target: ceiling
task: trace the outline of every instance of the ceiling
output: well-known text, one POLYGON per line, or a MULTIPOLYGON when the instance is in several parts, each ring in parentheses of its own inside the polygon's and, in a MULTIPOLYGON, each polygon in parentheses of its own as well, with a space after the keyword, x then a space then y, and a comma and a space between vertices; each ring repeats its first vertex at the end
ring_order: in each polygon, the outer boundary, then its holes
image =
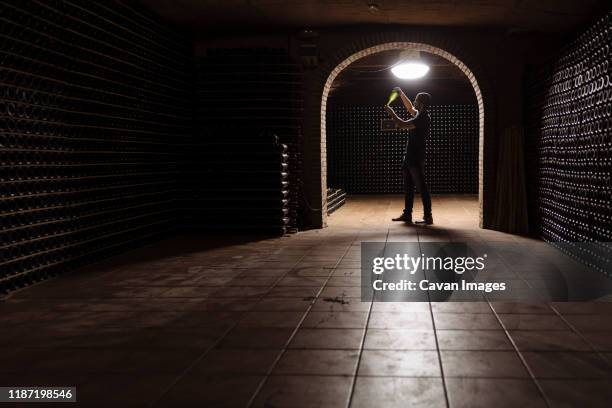
POLYGON ((471 84, 466 76, 456 65, 437 55, 421 52, 421 60, 429 66, 430 70, 425 77, 415 80, 402 80, 394 77, 389 68, 398 62, 400 50, 391 50, 370 55, 360 59, 351 64, 338 75, 332 84, 330 92, 330 103, 345 104, 384 104, 394 86, 400 86, 412 100, 417 92, 425 91, 431 93, 434 104, 475 103, 475 95, 471 84))
POLYGON ((385 0, 176 0, 132 0, 143 4, 176 25, 194 33, 242 31, 255 30, 268 31, 283 28, 314 28, 337 27, 364 24, 398 24, 428 26, 445 26, 490 27, 514 30, 532 30, 552 32, 560 32, 574 29, 588 23, 592 18, 610 8, 609 1, 594 0, 385 0))

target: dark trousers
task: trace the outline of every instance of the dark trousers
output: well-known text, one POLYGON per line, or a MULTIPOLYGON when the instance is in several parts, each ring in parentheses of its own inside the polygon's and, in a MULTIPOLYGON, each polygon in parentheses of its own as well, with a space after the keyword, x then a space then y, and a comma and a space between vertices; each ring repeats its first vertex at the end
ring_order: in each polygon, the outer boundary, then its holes
POLYGON ((421 194, 424 210, 424 216, 429 218, 432 214, 431 199, 425 180, 424 169, 424 161, 420 161, 413 163, 405 163, 403 167, 404 177, 405 205, 404 213, 411 215, 412 213, 414 197, 414 186, 418 189, 421 194))

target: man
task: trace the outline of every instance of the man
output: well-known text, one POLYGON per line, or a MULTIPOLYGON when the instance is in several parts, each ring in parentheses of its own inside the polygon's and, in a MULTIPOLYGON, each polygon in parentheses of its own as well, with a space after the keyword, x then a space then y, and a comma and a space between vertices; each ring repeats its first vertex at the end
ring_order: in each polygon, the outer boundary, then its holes
POLYGON ((416 222, 416 224, 432 225, 433 221, 430 195, 424 178, 425 142, 429 135, 431 119, 428 110, 431 103, 431 96, 427 93, 422 92, 417 94, 413 104, 398 86, 394 90, 398 92, 406 108, 412 117, 408 120, 402 120, 389 105, 384 106, 398 128, 411 130, 405 150, 403 161, 403 166, 405 198, 405 206, 402 216, 393 219, 393 221, 403 221, 411 224, 414 194, 415 185, 421 193, 424 210, 424 219, 416 222))

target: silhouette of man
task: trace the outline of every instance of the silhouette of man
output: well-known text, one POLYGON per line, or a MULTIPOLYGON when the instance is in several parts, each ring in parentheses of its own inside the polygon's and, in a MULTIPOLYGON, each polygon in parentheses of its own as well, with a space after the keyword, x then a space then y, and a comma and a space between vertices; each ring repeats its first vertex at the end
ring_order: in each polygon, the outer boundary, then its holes
POLYGON ((432 225, 433 221, 431 199, 424 176, 425 144, 430 132, 431 119, 428 110, 431 103, 431 95, 423 92, 417 94, 413 104, 398 86, 394 90, 398 92, 405 106, 412 118, 407 120, 402 120, 388 104, 385 107, 398 128, 410 130, 403 158, 403 170, 405 197, 405 207, 401 216, 392 219, 395 221, 403 221, 407 223, 412 223, 412 213, 414 197, 414 187, 416 186, 421 193, 424 210, 424 218, 414 223, 419 224, 432 225))

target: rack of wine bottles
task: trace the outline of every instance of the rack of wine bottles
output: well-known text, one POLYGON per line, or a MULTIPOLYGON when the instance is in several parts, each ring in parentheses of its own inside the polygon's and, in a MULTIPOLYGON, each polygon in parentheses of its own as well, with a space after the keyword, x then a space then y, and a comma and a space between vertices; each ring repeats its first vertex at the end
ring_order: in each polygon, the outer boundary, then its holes
MULTIPOLYGON (((244 166, 237 162, 233 164, 256 172, 271 165, 276 166, 276 162, 265 162, 265 156, 243 154, 239 142, 248 146, 260 143, 259 138, 271 133, 277 135, 281 144, 286 145, 287 167, 282 169, 287 176, 283 190, 288 192, 279 199, 278 191, 270 191, 270 199, 288 200, 288 213, 277 219, 288 219, 286 226, 287 231, 295 231, 301 224, 300 204, 301 166, 300 144, 302 111, 301 76, 301 65, 289 56, 286 49, 264 48, 234 48, 229 49, 209 49, 197 60, 198 92, 198 130, 200 134, 201 150, 204 158, 209 145, 208 136, 215 135, 226 138, 230 142, 237 136, 236 143, 228 143, 223 146, 231 150, 220 152, 225 157, 234 157, 238 160, 244 160, 244 166)), ((223 200, 225 194, 236 196, 249 193, 248 184, 237 181, 227 185, 224 192, 218 191, 213 199, 223 200)), ((194 170, 204 178, 193 181, 204 191, 209 191, 207 168, 204 161, 200 161, 202 165, 194 170)), ((207 212, 206 202, 198 201, 194 211, 207 212)), ((235 226, 230 216, 219 220, 220 225, 226 222, 228 226, 235 226)))
POLYGON ((189 42, 163 25, 145 10, 122 1, 22 0, 0 2, 0 292, 6 292, 141 244, 175 229, 187 197, 182 186, 183 159, 192 142, 192 56, 189 42))
POLYGON ((341 207, 346 203, 346 193, 343 189, 327 188, 327 214, 330 215, 341 207))
POLYGON ((544 66, 532 69, 526 79, 525 93, 527 98, 525 117, 528 179, 532 182, 528 191, 530 218, 533 222, 534 231, 547 241, 561 243, 561 247, 591 266, 611 275, 612 208, 612 14, 608 14, 571 42, 551 61, 544 66))
POLYGON ((226 230, 250 230, 254 232, 285 233, 289 227, 290 205, 291 199, 289 189, 289 147, 280 143, 277 136, 270 134, 252 134, 243 130, 226 131, 219 134, 209 134, 202 146, 199 179, 200 184, 193 196, 194 204, 190 216, 197 226, 209 229, 226 230))
MULTIPOLYGON (((402 160, 409 131, 392 129, 387 131, 383 123, 390 118, 382 106, 354 106, 333 104, 328 108, 327 119, 328 185, 343 189, 348 193, 403 193, 402 160)), ((426 177, 431 193, 460 193, 473 194, 478 192, 478 161, 479 121, 477 105, 435 105, 430 108, 431 122, 430 136, 426 144, 426 177)), ((405 108, 399 106, 394 109, 402 117, 408 120, 409 116, 405 108)))

